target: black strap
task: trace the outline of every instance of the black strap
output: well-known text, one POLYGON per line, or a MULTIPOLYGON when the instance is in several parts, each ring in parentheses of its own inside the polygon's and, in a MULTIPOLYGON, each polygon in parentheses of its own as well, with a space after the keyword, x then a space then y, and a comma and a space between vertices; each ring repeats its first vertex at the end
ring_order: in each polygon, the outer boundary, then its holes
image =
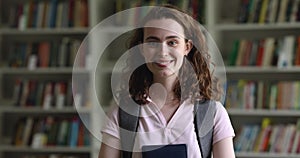
POLYGON ((200 149, 202 158, 211 158, 212 145, 213 139, 214 119, 216 109, 215 106, 215 102, 213 101, 208 100, 202 101, 197 100, 195 103, 194 110, 195 116, 194 120, 195 130, 197 137, 198 142, 200 149))
MULTIPOLYGON (((214 117, 216 109, 215 108, 215 102, 207 100, 208 101, 196 101, 194 108, 195 119, 194 117, 195 130, 201 153, 202 158, 210 158, 212 149, 213 133, 214 117)), ((133 104, 127 104, 121 103, 119 110, 119 119, 120 133, 122 152, 122 158, 131 158, 135 140, 136 132, 138 128, 138 123, 140 112, 140 106, 133 104), (128 112, 125 111, 130 111, 130 115, 128 112)))
POLYGON ((138 128, 138 122, 140 114, 140 106, 135 104, 121 104, 119 108, 119 120, 120 132, 121 144, 122 154, 122 158, 131 158, 134 145, 135 142, 136 132, 138 128), (129 111, 130 113, 130 114, 128 113, 129 111))

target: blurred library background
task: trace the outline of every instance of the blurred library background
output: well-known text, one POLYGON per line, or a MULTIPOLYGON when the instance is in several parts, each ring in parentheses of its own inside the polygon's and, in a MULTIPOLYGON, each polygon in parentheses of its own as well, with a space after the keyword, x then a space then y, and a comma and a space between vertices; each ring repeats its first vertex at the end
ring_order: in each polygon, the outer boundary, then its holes
MULTIPOLYGON (((207 29, 215 41, 221 53, 225 66, 227 81, 225 88, 226 96, 224 105, 227 109, 235 130, 234 146, 237 158, 275 158, 282 157, 289 158, 300 157, 300 0, 234 0, 228 1, 212 0, 113 0, 108 2, 104 0, 0 0, 0 140, 0 158, 97 158, 99 150, 100 143, 86 126, 95 131, 101 131, 98 126, 99 118, 93 110, 98 98, 105 110, 109 107, 113 98, 109 85, 112 67, 121 54, 111 49, 107 49, 108 54, 104 58, 98 75, 100 78, 96 88, 98 93, 97 99, 92 95, 93 91, 91 85, 93 73, 89 66, 89 62, 92 55, 89 51, 93 46, 93 40, 101 44, 101 39, 91 39, 88 44, 82 45, 90 30, 104 19, 117 12, 134 7, 163 4, 167 3, 172 4, 187 11, 207 29), (72 78, 74 74, 87 82, 74 84, 72 78), (75 58, 80 48, 82 52, 76 62, 77 71, 73 71, 75 58), (75 109, 74 101, 80 103, 75 109)), ((110 26, 107 36, 119 33, 123 26, 110 26)))

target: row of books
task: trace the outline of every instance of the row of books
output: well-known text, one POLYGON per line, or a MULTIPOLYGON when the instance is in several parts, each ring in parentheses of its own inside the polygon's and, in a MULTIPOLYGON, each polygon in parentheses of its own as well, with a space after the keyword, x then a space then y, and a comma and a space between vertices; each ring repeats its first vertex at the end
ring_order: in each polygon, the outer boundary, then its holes
MULTIPOLYGON (((115 11, 113 12, 118 12, 123 10, 126 9, 137 7, 146 6, 159 6, 163 4, 171 4, 180 8, 185 11, 189 12, 194 18, 196 20, 200 22, 201 23, 205 23, 204 15, 205 11, 205 0, 176 0, 178 1, 170 0, 132 0, 130 1, 116 0, 115 5, 115 11)), ((137 10, 137 12, 136 13, 132 13, 128 19, 124 19, 122 16, 116 17, 116 23, 119 24, 135 24, 136 22, 137 17, 141 18, 141 17, 145 16, 148 10, 146 8, 143 10, 137 10)))
POLYGON ((227 95, 226 99, 225 104, 227 108, 253 109, 281 109, 300 110, 300 81, 286 81, 272 82, 256 81, 237 80, 233 81, 229 81, 227 87, 227 95))
POLYGON ((294 22, 299 22, 300 20, 300 5, 299 0, 241 0, 239 10, 239 14, 237 20, 238 23, 258 23, 262 24, 269 23, 273 23, 294 22))
POLYGON ((279 67, 298 66, 300 65, 300 36, 288 35, 290 36, 285 36, 281 38, 277 38, 271 37, 263 39, 251 40, 243 39, 234 41, 233 47, 228 59, 228 65, 233 66, 275 66, 279 67))
POLYGON ((240 152, 244 151, 245 152, 259 152, 282 153, 291 153, 296 154, 300 153, 300 120, 299 118, 295 124, 272 124, 270 118, 264 118, 261 125, 257 124, 252 124, 244 125, 241 129, 234 141, 235 151, 240 152))
POLYGON ((53 108, 62 109, 68 106, 73 106, 75 99, 77 103, 79 103, 81 107, 88 106, 87 90, 88 92, 88 84, 81 83, 79 88, 79 84, 74 84, 72 93, 72 82, 64 80, 58 81, 41 81, 37 80, 17 79, 14 84, 13 100, 15 101, 15 106, 26 107, 40 107, 44 109, 49 109, 53 108))
POLYGON ((88 0, 62 0, 64 1, 58 0, 28 0, 18 4, 12 5, 10 9, 9 16, 9 23, 10 27, 22 29, 33 28, 56 28, 77 27, 88 27, 89 24, 88 19, 88 0))
MULTIPOLYGON (((20 42, 12 43, 10 47, 10 53, 8 67, 26 67, 29 69, 35 69, 38 67, 46 68, 49 67, 69 67, 73 66, 76 55, 79 48, 81 44, 81 41, 77 39, 72 39, 68 37, 65 37, 60 40, 52 41, 26 42, 20 42)), ((86 59, 82 48, 80 54, 81 54, 80 59, 77 60, 78 64, 77 66, 81 67, 85 67, 85 61, 86 59)))
POLYGON ((49 116, 45 117, 32 117, 27 117, 21 118, 16 122, 15 129, 15 133, 12 139, 12 144, 16 146, 29 146, 33 148, 42 148, 48 146, 64 146, 75 147, 90 146, 90 135, 89 131, 85 128, 84 124, 80 121, 79 117, 75 116, 71 118, 65 118, 49 116))

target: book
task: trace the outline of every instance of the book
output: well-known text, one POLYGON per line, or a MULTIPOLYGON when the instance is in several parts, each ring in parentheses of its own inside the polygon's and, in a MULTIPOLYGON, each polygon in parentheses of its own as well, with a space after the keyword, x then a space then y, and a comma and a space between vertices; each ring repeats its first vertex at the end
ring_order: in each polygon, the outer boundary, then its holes
POLYGON ((28 98, 29 92, 29 80, 23 80, 22 94, 20 100, 20 105, 18 106, 24 106, 22 107, 26 106, 27 96, 28 98))
POLYGON ((272 64, 272 60, 274 53, 275 48, 274 47, 275 42, 275 38, 266 38, 265 40, 264 47, 264 51, 262 59, 262 66, 271 66, 272 64))
POLYGON ((23 84, 21 79, 16 79, 14 86, 13 97, 12 97, 15 102, 15 103, 13 104, 17 106, 21 104, 20 103, 22 92, 23 84))
POLYGON ((256 66, 262 66, 263 62, 264 51, 265 47, 264 48, 265 44, 265 39, 263 39, 259 41, 258 50, 256 58, 256 66))
POLYGON ((23 132, 25 128, 25 118, 22 118, 18 120, 15 127, 15 131, 12 144, 16 146, 22 146, 23 144, 23 132))
POLYGON ((69 146, 72 147, 76 147, 78 142, 79 125, 79 119, 78 117, 74 117, 71 122, 70 128, 71 130, 69 132, 70 137, 69 142, 69 146))
POLYGON ((252 44, 250 55, 249 64, 251 66, 255 66, 257 61, 256 62, 258 49, 259 41, 258 40, 254 40, 253 39, 252 44))
POLYGON ((49 17, 50 9, 50 2, 48 1, 44 1, 44 8, 42 18, 42 26, 40 27, 45 28, 48 26, 49 17))
POLYGON ((65 146, 67 145, 68 133, 69 124, 68 120, 65 119, 63 120, 59 123, 59 129, 57 137, 57 145, 61 146, 65 146))
POLYGON ((300 12, 299 5, 300 1, 298 0, 293 0, 293 2, 291 12, 289 19, 290 22, 297 22, 298 17, 297 16, 298 12, 300 12))
POLYGON ((286 13, 285 18, 285 22, 290 22, 290 18, 292 14, 292 11, 294 3, 295 0, 289 0, 287 4, 286 13))
POLYGON ((73 14, 74 20, 73 19, 74 23, 74 27, 81 27, 81 19, 82 21, 81 16, 83 13, 81 11, 82 3, 81 5, 81 0, 75 0, 74 3, 74 10, 73 12, 74 16, 73 14))
POLYGON ((242 65, 242 63, 245 51, 244 51, 246 47, 248 41, 244 39, 243 39, 241 40, 240 40, 238 52, 238 54, 235 65, 240 66, 242 65))
POLYGON ((67 94, 66 89, 67 91, 66 83, 64 82, 56 82, 55 85, 54 91, 55 103, 55 107, 59 109, 63 109, 63 108, 66 104, 66 92, 67 94))
POLYGON ((245 151, 253 151, 254 147, 255 140, 259 133, 260 129, 259 125, 253 125, 252 128, 250 136, 247 142, 245 143, 247 144, 246 147, 247 147, 245 151))
POLYGON ((68 27, 74 27, 74 13, 75 9, 74 11, 75 7, 75 0, 69 0, 68 3, 69 10, 68 11, 68 27))
POLYGON ((250 41, 247 41, 245 45, 243 58, 242 61, 242 66, 246 66, 249 65, 250 60, 249 60, 251 55, 252 43, 252 41, 248 40, 250 41))
POLYGON ((63 38, 59 48, 58 59, 58 66, 61 67, 67 67, 68 65, 68 59, 70 52, 69 53, 70 47, 70 39, 68 37, 64 37, 66 38, 63 38))
POLYGON ((270 92, 269 103, 269 109, 271 110, 275 110, 277 106, 277 100, 276 102, 277 98, 278 92, 277 84, 272 84, 270 88, 270 92))
POLYGON ((59 48, 59 44, 60 46, 59 42, 54 41, 52 42, 51 43, 49 61, 49 67, 57 67, 58 65, 59 48))
POLYGON ((64 3, 66 2, 62 1, 59 1, 57 5, 57 11, 56 16, 57 14, 56 18, 55 27, 57 28, 61 28, 62 27, 63 15, 64 3))
POLYGON ((235 151, 241 152, 239 151, 245 151, 246 149, 246 145, 245 145, 246 143, 249 139, 252 129, 253 128, 249 125, 246 125, 242 126, 242 127, 241 131, 238 136, 235 140, 234 143, 234 147, 235 151))
POLYGON ((24 129, 23 133, 24 131, 22 138, 22 145, 24 146, 28 146, 30 142, 30 139, 32 132, 34 121, 35 120, 31 117, 27 117, 26 120, 24 129))
POLYGON ((279 0, 270 0, 270 8, 266 21, 267 19, 267 23, 275 23, 276 21, 276 17, 278 10, 279 4, 279 0))
POLYGON ((80 12, 79 10, 80 14, 79 18, 80 20, 80 26, 83 27, 88 27, 89 25, 89 17, 88 19, 89 10, 88 1, 86 0, 80 0, 80 12))
POLYGON ((297 37, 296 47, 295 50, 296 48, 295 52, 295 56, 294 60, 296 60, 294 62, 296 66, 300 66, 300 36, 297 37))
POLYGON ((46 123, 48 127, 46 134, 47 134, 47 146, 56 146, 57 144, 56 139, 58 134, 59 126, 59 120, 56 118, 50 116, 46 118, 46 123))
POLYGON ((36 104, 36 102, 34 101, 36 101, 38 81, 36 80, 29 80, 28 91, 28 95, 26 101, 26 106, 35 106, 36 104))
POLYGON ((176 158, 187 158, 187 148, 186 144, 178 144, 174 145, 170 144, 172 145, 155 145, 143 146, 142 149, 142 157, 145 158, 154 158, 152 157, 161 158, 169 157, 176 158))
POLYGON ((79 121, 79 126, 77 138, 77 146, 79 147, 84 146, 84 135, 85 127, 82 121, 79 121))
POLYGON ((293 56, 295 41, 295 36, 289 35, 291 36, 285 36, 282 44, 280 49, 279 47, 279 56, 277 66, 280 68, 284 67, 288 67, 292 66, 293 56))
POLYGON ((46 85, 45 86, 43 94, 44 94, 43 99, 42 107, 45 109, 50 109, 52 107, 53 103, 53 90, 54 92, 53 84, 52 82, 48 82, 44 84, 46 85))
POLYGON ((266 16, 269 3, 269 0, 262 0, 262 4, 260 13, 258 23, 263 24, 264 24, 266 20, 266 16))
POLYGON ((34 1, 32 0, 30 0, 26 2, 27 8, 27 13, 26 17, 27 15, 27 19, 26 22, 27 20, 26 27, 27 28, 31 28, 33 27, 34 15, 34 8, 35 10, 34 6, 35 8, 34 1))
POLYGON ((263 129, 263 133, 261 139, 259 150, 261 152, 266 152, 268 148, 269 143, 271 134, 272 132, 272 127, 273 126, 269 125, 263 129))
POLYGON ((50 28, 54 28, 56 26, 55 22, 56 23, 57 14, 57 10, 58 0, 50 0, 49 8, 48 21, 48 25, 46 25, 50 28))
POLYGON ((75 40, 71 40, 70 42, 69 57, 67 65, 69 66, 73 66, 74 64, 77 53, 79 50, 81 43, 81 41, 79 40, 73 39, 75 40))
POLYGON ((250 0, 241 0, 241 4, 240 5, 238 17, 237 22, 240 23, 246 23, 248 21, 249 13, 249 6, 250 0))
POLYGON ((44 24, 43 25, 44 19, 46 6, 46 2, 44 1, 38 1, 37 8, 37 14, 36 27, 38 28, 42 28, 44 24))
POLYGON ((287 128, 288 128, 289 133, 287 135, 285 142, 285 148, 284 152, 286 153, 290 153, 292 149, 296 134, 296 125, 292 124, 289 124, 287 128))
POLYGON ((250 0, 249 3, 249 10, 247 23, 253 23, 254 19, 255 13, 257 2, 257 0, 250 0))
POLYGON ((278 11, 278 17, 276 21, 279 23, 285 22, 286 21, 285 18, 286 20, 286 15, 288 3, 289 0, 280 0, 280 5, 279 5, 280 7, 278 11))
POLYGON ((300 145, 300 119, 297 119, 296 126, 295 136, 292 147, 291 152, 292 153, 296 153, 298 152, 300 148, 299 149, 300 145))
POLYGON ((45 83, 41 81, 40 81, 36 84, 38 84, 37 86, 37 90, 35 100, 36 98, 35 102, 37 107, 42 107, 43 96, 45 85, 45 83))
POLYGON ((50 49, 51 49, 50 44, 49 42, 45 41, 44 42, 40 42, 38 48, 38 57, 39 61, 38 59, 39 67, 40 67, 44 68, 49 67, 50 49))
POLYGON ((259 18, 262 6, 263 0, 256 0, 255 10, 253 19, 253 23, 258 23, 259 22, 259 18))
POLYGON ((271 121, 270 118, 263 118, 261 125, 261 131, 260 131, 258 136, 255 141, 254 150, 256 152, 258 152, 262 150, 265 144, 264 139, 268 136, 269 132, 270 125, 271 121))
POLYGON ((231 52, 229 56, 228 64, 229 66, 233 66, 235 65, 238 54, 239 42, 239 40, 235 40, 233 43, 233 46, 231 52))

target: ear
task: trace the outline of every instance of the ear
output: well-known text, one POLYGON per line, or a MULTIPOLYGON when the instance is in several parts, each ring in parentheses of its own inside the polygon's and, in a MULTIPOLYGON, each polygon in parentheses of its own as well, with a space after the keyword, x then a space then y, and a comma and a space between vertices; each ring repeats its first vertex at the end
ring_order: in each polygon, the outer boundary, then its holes
POLYGON ((191 50, 193 46, 192 40, 188 40, 185 45, 186 45, 186 49, 184 55, 188 55, 188 54, 191 50))

